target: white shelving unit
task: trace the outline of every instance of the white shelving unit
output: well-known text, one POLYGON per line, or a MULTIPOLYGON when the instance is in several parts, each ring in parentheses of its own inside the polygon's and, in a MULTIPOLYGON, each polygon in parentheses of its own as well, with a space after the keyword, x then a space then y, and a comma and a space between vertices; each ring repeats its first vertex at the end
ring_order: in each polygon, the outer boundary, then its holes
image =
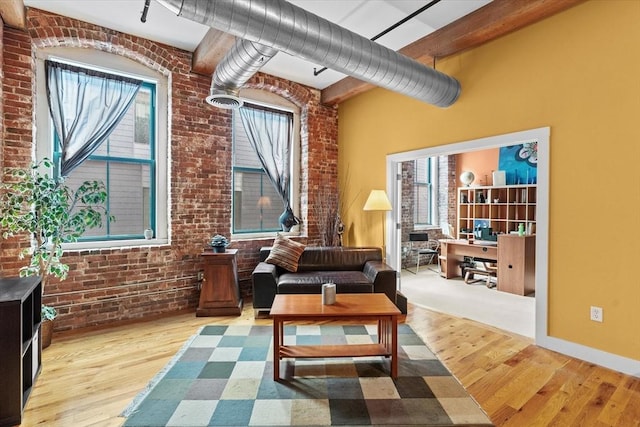
POLYGON ((491 228, 493 233, 506 234, 517 231, 519 224, 524 224, 527 234, 535 234, 537 193, 537 185, 528 185, 483 186, 471 187, 459 187, 457 203, 458 208, 457 217, 457 239, 469 239, 477 225, 491 228))

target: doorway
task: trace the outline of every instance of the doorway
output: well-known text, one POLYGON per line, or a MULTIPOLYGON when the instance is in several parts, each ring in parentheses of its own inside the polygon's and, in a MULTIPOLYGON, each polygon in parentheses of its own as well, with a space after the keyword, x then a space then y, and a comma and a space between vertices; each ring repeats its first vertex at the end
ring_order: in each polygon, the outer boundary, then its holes
MULTIPOLYGON (((387 261, 396 271, 401 271, 402 261, 402 252, 400 219, 402 192, 401 167, 402 162, 410 161, 421 158, 444 156, 520 144, 533 141, 537 142, 538 149, 537 180, 537 213, 536 230, 535 303, 535 341, 544 340, 547 336, 548 278, 548 228, 549 184, 549 143, 550 127, 541 128, 471 140, 395 154, 388 155, 386 172, 387 184, 387 191, 394 207, 392 211, 388 212, 386 221, 387 261)), ((401 290, 401 280, 398 285, 401 290)))

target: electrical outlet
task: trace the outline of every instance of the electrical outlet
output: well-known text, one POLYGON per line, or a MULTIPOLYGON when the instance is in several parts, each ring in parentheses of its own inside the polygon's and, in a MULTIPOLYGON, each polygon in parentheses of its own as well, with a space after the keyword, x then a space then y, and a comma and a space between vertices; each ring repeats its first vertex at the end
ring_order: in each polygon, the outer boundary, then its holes
POLYGON ((603 322, 603 310, 601 307, 591 306, 590 309, 590 319, 593 321, 599 322, 603 322))
POLYGON ((199 271, 197 274, 197 279, 198 281, 202 281, 204 278, 204 273, 203 271, 199 271))

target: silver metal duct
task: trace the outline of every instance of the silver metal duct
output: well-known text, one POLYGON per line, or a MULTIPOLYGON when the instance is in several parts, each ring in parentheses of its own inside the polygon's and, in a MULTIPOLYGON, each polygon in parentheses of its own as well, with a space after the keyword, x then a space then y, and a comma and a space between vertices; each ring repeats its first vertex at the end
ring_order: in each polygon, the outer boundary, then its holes
POLYGON ((330 68, 362 80, 440 107, 450 106, 456 101, 460 93, 460 84, 456 79, 425 66, 416 61, 306 11, 283 0, 157 0, 179 15, 247 40, 252 41, 330 68))
POLYGON ((243 39, 238 39, 234 45, 216 67, 212 80, 210 95, 206 98, 206 102, 217 107, 229 109, 233 109, 241 107, 243 102, 238 95, 239 90, 244 84, 253 75, 277 53, 276 49, 243 39))

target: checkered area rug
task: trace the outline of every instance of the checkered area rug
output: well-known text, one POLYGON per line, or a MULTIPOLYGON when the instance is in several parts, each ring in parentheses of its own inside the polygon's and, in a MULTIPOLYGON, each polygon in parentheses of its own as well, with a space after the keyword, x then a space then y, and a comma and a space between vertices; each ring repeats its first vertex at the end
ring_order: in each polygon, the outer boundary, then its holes
MULTIPOLYGON (((400 324, 399 329, 399 356, 398 379, 389 378, 390 362, 385 357, 306 359, 283 359, 281 366, 281 381, 273 381, 272 330, 271 326, 206 326, 186 344, 177 356, 123 412, 126 419, 124 426, 324 426, 332 425, 423 426, 491 426, 491 422, 473 399, 408 325, 400 324)), ((285 326, 285 345, 352 344, 377 342, 376 325, 285 326)))

